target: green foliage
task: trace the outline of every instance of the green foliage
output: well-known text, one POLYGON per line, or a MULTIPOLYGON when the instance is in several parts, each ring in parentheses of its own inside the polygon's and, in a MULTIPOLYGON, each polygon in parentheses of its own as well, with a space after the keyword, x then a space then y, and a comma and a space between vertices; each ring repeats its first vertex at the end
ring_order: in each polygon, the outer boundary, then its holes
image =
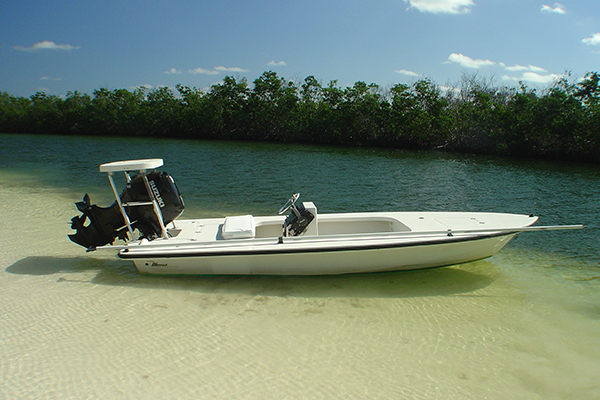
POLYGON ((418 149, 443 147, 447 146, 450 135, 451 115, 448 106, 448 100, 441 96, 441 90, 428 79, 416 81, 412 86, 397 84, 391 88, 391 106, 390 117, 391 133, 393 137, 392 142, 398 146, 418 149))
POLYGON ((248 108, 248 99, 250 92, 246 80, 243 79, 238 82, 234 77, 226 76, 221 84, 213 85, 206 96, 208 103, 203 118, 205 125, 208 129, 205 136, 199 138, 242 139, 246 133, 246 129, 248 108))
POLYGON ((0 91, 0 132, 96 135, 126 135, 207 139, 261 140, 357 146, 379 146, 418 149, 443 149, 448 151, 600 162, 600 74, 592 71, 577 83, 571 83, 568 75, 540 92, 521 84, 519 88, 499 87, 475 75, 463 77, 459 87, 442 89, 428 79, 421 79, 409 85, 397 84, 388 89, 360 81, 349 87, 341 88, 335 80, 324 85, 311 75, 299 83, 289 82, 272 71, 266 71, 249 85, 245 78, 239 80, 229 75, 206 91, 177 84, 175 93, 167 87, 110 90, 102 87, 90 95, 71 91, 63 98, 39 92, 28 98, 16 97, 0 91))
POLYGON ((294 123, 296 107, 298 100, 296 93, 296 88, 292 82, 287 82, 282 78, 278 77, 276 73, 272 71, 267 71, 260 77, 253 82, 254 86, 248 97, 247 108, 247 133, 251 139, 283 141, 288 140, 294 136, 294 123))
POLYGON ((23 98, 19 98, 12 96, 5 92, 0 91, 0 131, 7 132, 22 132, 26 133, 30 131, 28 125, 28 112, 31 107, 31 100, 23 98))

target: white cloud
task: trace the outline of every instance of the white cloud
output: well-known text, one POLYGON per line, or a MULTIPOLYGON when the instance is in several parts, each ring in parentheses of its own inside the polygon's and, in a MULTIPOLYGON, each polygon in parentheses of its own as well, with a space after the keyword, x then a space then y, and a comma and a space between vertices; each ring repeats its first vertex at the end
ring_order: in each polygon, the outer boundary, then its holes
POLYGON ((170 70, 166 71, 163 72, 166 74, 181 74, 181 71, 175 68, 171 68, 170 70))
POLYGON ((62 78, 58 78, 45 76, 43 76, 39 78, 41 79, 39 80, 47 80, 58 81, 62 80, 62 78))
POLYGON ((188 73, 194 74, 198 74, 215 75, 224 72, 248 72, 248 70, 237 67, 228 67, 218 66, 210 70, 202 68, 197 68, 189 70, 188 69, 188 73))
POLYGON ((583 39, 582 42, 587 45, 596 45, 600 44, 600 32, 596 33, 595 33, 590 37, 583 39))
POLYGON ((468 68, 474 68, 478 69, 478 68, 496 65, 497 63, 489 60, 473 59, 469 57, 462 54, 452 53, 449 57, 447 62, 453 63, 457 63, 463 67, 468 68))
POLYGON ((209 70, 201 68, 196 68, 188 71, 189 73, 194 74, 199 74, 214 75, 219 73, 219 72, 213 69, 214 70, 209 70))
POLYGON ((413 77, 417 77, 421 76, 421 75, 415 72, 408 70, 400 69, 402 70, 396 70, 395 72, 399 74, 408 76, 413 77))
POLYGON ((417 9, 422 12, 441 13, 457 14, 470 12, 470 7, 474 6, 475 4, 473 0, 403 0, 412 7, 417 9))
POLYGON ((562 77, 563 75, 554 74, 542 75, 535 72, 528 71, 523 73, 520 77, 514 77, 506 75, 502 76, 502 79, 506 80, 521 81, 525 81, 542 84, 546 85, 551 84, 562 77))
POLYGON ((529 71, 531 72, 544 73, 548 71, 544 69, 543 68, 531 65, 525 66, 517 65, 519 64, 512 66, 507 66, 503 63, 498 63, 508 71, 529 71))
POLYGON ((276 62, 273 60, 267 63, 268 66, 287 66, 287 63, 283 61, 277 62, 276 62))
POLYGON ((51 41, 43 41, 38 43, 37 43, 30 47, 16 46, 14 47, 16 50, 34 52, 32 51, 47 50, 61 50, 65 51, 76 50, 82 46, 74 46, 67 44, 58 45, 51 41))
POLYGON ((446 86, 438 86, 438 87, 442 93, 446 94, 459 95, 461 91, 461 89, 456 87, 446 86))
POLYGON ((213 68, 215 69, 213 70, 224 72, 248 72, 248 70, 237 67, 228 67, 218 66, 213 68))
POLYGON ((566 10, 564 6, 562 4, 558 3, 554 3, 554 6, 543 5, 541 9, 541 12, 549 13, 566 14, 566 10))
MULTIPOLYGON (((524 81, 547 85, 553 83, 565 75, 549 73, 545 69, 531 64, 526 66, 517 64, 509 66, 503 62, 496 62, 488 60, 476 60, 462 54, 452 53, 445 63, 456 63, 466 68, 472 68, 491 67, 498 66, 508 71, 522 74, 519 76, 513 76, 506 74, 502 76, 503 80, 518 81, 524 81)), ((598 35, 598 39, 600 42, 600 32, 598 35)))

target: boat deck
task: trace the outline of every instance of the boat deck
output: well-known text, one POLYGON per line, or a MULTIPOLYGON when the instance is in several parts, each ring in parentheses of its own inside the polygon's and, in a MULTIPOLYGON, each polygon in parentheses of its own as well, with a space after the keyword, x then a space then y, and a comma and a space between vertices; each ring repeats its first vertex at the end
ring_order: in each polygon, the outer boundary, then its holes
MULTIPOLYGON (((316 236, 322 239, 329 237, 353 235, 387 235, 397 233, 427 233, 438 234, 450 231, 484 230, 488 227, 501 230, 515 228, 532 224, 538 218, 523 215, 488 213, 396 212, 394 213, 357 213, 335 214, 319 214, 317 219, 311 223, 316 225, 315 234, 308 233, 300 237, 307 238, 312 236, 316 236)), ((284 216, 267 216, 255 217, 247 216, 253 219, 255 230, 251 237, 229 239, 224 238, 222 232, 225 218, 218 218, 191 220, 179 220, 175 222, 175 228, 169 226, 170 244, 188 242, 226 242, 242 240, 252 237, 256 239, 277 238, 283 236, 283 228, 284 216)))

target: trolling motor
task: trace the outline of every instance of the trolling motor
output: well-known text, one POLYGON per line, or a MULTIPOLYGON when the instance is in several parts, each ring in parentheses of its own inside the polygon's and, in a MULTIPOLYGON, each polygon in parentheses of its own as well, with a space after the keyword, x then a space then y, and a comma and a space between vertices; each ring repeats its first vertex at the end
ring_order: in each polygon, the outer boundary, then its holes
MULTIPOLYGON (((91 204, 89 195, 85 194, 82 201, 74 204, 83 215, 71 218, 71 228, 76 230, 76 234, 68 235, 70 240, 86 248, 90 251, 107 244, 112 244, 116 238, 124 240, 133 239, 133 232, 137 229, 140 234, 140 238, 152 239, 166 236, 165 226, 181 215, 184 210, 184 203, 172 178, 167 172, 153 171, 149 173, 141 170, 139 174, 132 177, 125 171, 128 182, 122 193, 118 196, 111 175, 114 170, 107 168, 103 170, 108 172, 111 185, 115 193, 116 201, 109 207, 104 208, 91 204)), ((119 162, 121 167, 128 162, 119 162)), ((112 164, 102 164, 101 171, 103 166, 112 164)))
POLYGON ((292 211, 285 219, 283 227, 283 237, 296 236, 301 235, 315 217, 315 215, 306 209, 302 203, 296 205, 296 202, 301 194, 295 192, 291 197, 280 209, 277 213, 281 215, 290 210, 292 211))

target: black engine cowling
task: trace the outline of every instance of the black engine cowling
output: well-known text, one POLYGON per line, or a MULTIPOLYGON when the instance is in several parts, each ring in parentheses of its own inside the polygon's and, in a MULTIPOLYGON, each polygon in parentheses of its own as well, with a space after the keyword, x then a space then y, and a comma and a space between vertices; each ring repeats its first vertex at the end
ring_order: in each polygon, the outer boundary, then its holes
MULTIPOLYGON (((116 202, 105 208, 90 204, 90 199, 87 193, 81 202, 75 203, 82 215, 72 218, 71 228, 77 230, 75 234, 69 235, 70 240, 90 250, 100 246, 113 243, 116 238, 127 239, 128 228, 116 202)), ((172 178, 168 173, 156 171, 146 175, 150 187, 162 213, 163 224, 166 225, 176 219, 184 210, 184 203, 172 178)), ((150 239, 160 236, 161 232, 161 227, 152 205, 130 206, 123 205, 130 221, 132 229, 138 229, 142 237, 150 239)), ((150 198, 144 182, 142 175, 135 175, 121 194, 120 199, 123 204, 135 202, 149 202, 150 198)))

